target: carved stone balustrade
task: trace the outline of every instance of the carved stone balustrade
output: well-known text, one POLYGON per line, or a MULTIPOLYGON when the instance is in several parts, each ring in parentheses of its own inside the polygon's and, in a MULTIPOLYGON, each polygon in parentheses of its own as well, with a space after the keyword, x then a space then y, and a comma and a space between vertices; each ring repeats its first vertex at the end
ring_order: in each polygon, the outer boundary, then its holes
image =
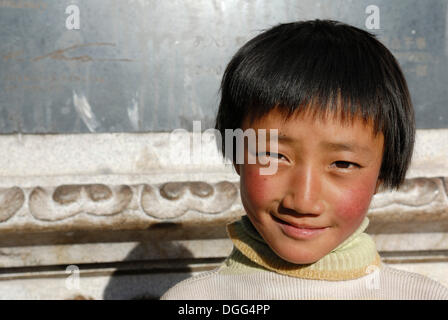
MULTIPOLYGON (((232 249, 232 243, 226 237, 225 225, 245 213, 240 200, 239 177, 230 165, 222 162, 211 135, 203 133, 201 153, 193 152, 188 143, 190 137, 187 133, 180 137, 165 133, 121 134, 32 135, 6 135, 0 137, 0 147, 5 153, 0 159, 0 292, 3 297, 63 299, 79 295, 96 299, 133 298, 157 298, 171 285, 189 276, 216 267, 232 249), (69 284, 74 269, 80 277, 77 287, 69 284)), ((403 269, 425 274, 448 286, 448 197, 448 130, 419 130, 413 162, 404 185, 398 191, 382 191, 375 195, 368 213, 370 224, 367 230, 374 238, 384 262, 403 269)))

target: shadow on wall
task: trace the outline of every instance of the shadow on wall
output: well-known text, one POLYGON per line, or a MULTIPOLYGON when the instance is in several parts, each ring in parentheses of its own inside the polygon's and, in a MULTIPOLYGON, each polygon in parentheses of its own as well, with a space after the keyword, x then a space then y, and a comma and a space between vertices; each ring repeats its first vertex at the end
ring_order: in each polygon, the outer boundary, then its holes
POLYGON ((192 276, 192 271, 190 265, 193 260, 193 256, 190 250, 179 244, 171 242, 156 243, 152 242, 144 242, 136 246, 126 257, 123 261, 119 263, 116 271, 112 274, 103 294, 103 300, 155 300, 160 298, 166 291, 177 283, 192 276), (151 260, 147 258, 153 256, 156 253, 168 258, 161 260, 151 260))

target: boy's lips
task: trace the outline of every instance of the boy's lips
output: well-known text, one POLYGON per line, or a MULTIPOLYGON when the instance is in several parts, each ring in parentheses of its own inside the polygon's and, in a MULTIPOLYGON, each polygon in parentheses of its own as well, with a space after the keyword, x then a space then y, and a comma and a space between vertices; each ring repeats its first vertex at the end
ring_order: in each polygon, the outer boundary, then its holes
POLYGON ((290 222, 279 218, 276 216, 272 215, 274 219, 275 220, 280 223, 283 223, 288 224, 297 228, 310 229, 322 229, 327 227, 325 227, 312 225, 306 224, 299 224, 294 222, 290 222))
POLYGON ((297 239, 306 239, 311 238, 320 234, 325 231, 329 227, 324 227, 305 224, 290 223, 277 217, 273 215, 273 220, 277 222, 285 234, 290 237, 297 239))

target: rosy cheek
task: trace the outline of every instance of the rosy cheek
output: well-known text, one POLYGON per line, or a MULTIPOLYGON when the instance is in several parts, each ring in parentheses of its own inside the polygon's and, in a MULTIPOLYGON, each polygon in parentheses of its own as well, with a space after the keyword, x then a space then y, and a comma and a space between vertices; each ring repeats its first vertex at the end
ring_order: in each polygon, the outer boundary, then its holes
POLYGON ((340 195, 339 199, 337 203, 336 210, 337 215, 343 219, 348 221, 352 221, 359 220, 367 211, 370 204, 371 198, 373 194, 372 187, 367 183, 361 183, 356 185, 349 189, 345 189, 340 195))
POLYGON ((253 206, 258 207, 269 201, 269 195, 272 195, 272 188, 271 179, 266 176, 260 175, 256 166, 248 166, 243 175, 242 179, 244 190, 248 199, 252 204, 253 206))

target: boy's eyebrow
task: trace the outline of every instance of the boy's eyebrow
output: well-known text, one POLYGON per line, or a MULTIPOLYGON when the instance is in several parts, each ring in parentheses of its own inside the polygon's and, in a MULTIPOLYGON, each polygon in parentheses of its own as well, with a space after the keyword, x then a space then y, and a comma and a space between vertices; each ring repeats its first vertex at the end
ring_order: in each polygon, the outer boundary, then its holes
MULTIPOLYGON (((337 142, 325 141, 320 143, 320 146, 324 149, 331 151, 339 151, 360 152, 370 152, 372 151, 368 148, 355 143, 349 142, 337 142)), ((279 142, 283 142, 291 144, 297 142, 294 138, 287 136, 282 135, 278 135, 273 138, 277 137, 277 138, 279 142)))
POLYGON ((372 151, 368 148, 355 143, 346 143, 326 142, 322 142, 321 145, 324 149, 327 149, 333 151, 340 151, 359 152, 368 152, 372 151))

